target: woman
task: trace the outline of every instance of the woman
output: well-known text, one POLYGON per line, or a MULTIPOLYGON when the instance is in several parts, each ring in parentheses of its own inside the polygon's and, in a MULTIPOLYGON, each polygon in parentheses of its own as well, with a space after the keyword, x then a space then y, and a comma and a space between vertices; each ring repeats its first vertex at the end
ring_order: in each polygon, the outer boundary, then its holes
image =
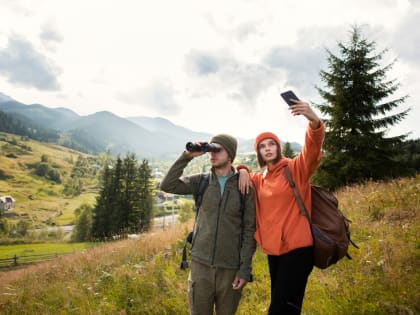
MULTIPOLYGON (((307 209, 311 210, 310 178, 320 163, 322 145, 325 133, 324 125, 309 105, 302 101, 295 100, 293 105, 289 107, 292 114, 305 116, 309 122, 306 132, 304 145, 301 151, 295 158, 291 159, 281 156, 281 143, 278 137, 270 132, 264 132, 256 137, 254 144, 259 166, 265 169, 263 173, 249 173, 256 191, 256 227, 255 238, 262 249, 267 255, 271 282, 271 301, 268 314, 300 314, 308 277, 313 268, 313 241, 307 218, 301 215, 293 193, 284 173, 284 167, 288 166, 307 209)), ((240 165, 236 168, 241 172, 240 189, 244 192, 248 176, 247 166, 240 165)))

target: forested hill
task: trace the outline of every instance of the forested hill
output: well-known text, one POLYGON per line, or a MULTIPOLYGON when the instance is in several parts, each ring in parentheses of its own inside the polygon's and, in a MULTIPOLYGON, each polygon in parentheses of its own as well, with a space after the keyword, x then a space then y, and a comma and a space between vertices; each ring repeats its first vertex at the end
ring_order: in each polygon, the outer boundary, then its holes
MULTIPOLYGON (((40 141, 51 142, 87 153, 96 154, 103 152, 108 152, 114 155, 124 155, 128 152, 134 153, 140 158, 163 160, 173 160, 184 148, 187 142, 197 140, 208 140, 213 136, 207 133, 191 130, 175 124, 168 120, 160 117, 134 117, 122 118, 110 112, 104 111, 85 116, 80 116, 67 108, 49 108, 40 104, 27 105, 14 100, 9 97, 0 97, 0 108, 1 116, 0 131, 24 135, 40 141)), ((239 138, 238 153, 253 152, 253 139, 243 139, 239 138)), ((292 150, 299 151, 301 147, 299 143, 291 143, 292 150)))
POLYGON ((13 115, 4 112, 0 110, 0 131, 3 132, 10 133, 22 136, 26 136, 31 138, 37 140, 45 142, 57 142, 59 139, 59 135, 58 131, 50 129, 41 128, 35 126, 29 122, 25 123, 20 120, 13 115))

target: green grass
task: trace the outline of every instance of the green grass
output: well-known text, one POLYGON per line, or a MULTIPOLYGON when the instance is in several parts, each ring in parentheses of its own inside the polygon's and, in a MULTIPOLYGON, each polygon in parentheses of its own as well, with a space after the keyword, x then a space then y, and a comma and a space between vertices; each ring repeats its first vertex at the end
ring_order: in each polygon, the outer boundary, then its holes
POLYGON ((96 198, 97 194, 91 193, 87 193, 71 198, 67 198, 63 199, 64 201, 63 207, 61 211, 58 216, 54 219, 57 225, 63 225, 74 224, 75 214, 74 216, 74 211, 82 205, 87 204, 92 205, 96 203, 96 198))
MULTIPOLYGON (((191 223, 172 229, 143 235, 140 239, 120 241, 81 251, 41 264, 29 267, 23 271, 0 272, 0 313, 13 314, 188 314, 187 289, 188 272, 179 269, 181 250, 184 237, 191 227, 191 223)), ((345 258, 326 270, 314 269, 309 279, 302 314, 319 315, 345 315, 396 314, 403 315, 420 314, 420 175, 413 179, 402 179, 345 188, 337 193, 342 210, 353 222, 351 226, 354 240, 361 249, 350 248, 351 260, 345 258)), ((254 257, 253 265, 255 281, 245 287, 238 314, 267 314, 270 286, 265 255, 259 249, 254 257)))
POLYGON ((16 200, 15 209, 7 212, 6 216, 10 223, 15 224, 20 220, 28 220, 33 227, 41 227, 53 223, 57 225, 64 225, 74 223, 74 210, 84 203, 95 204, 95 189, 96 181, 91 179, 86 180, 85 186, 86 192, 76 197, 63 196, 64 183, 68 180, 74 165, 71 161, 76 161, 79 155, 86 156, 88 155, 69 149, 51 144, 38 142, 33 140, 22 141, 19 136, 4 133, 0 133, 0 195, 10 195, 16 200), (47 156, 50 164, 55 166, 61 172, 62 183, 56 183, 45 178, 34 175, 33 165, 39 163, 43 155, 47 156), (16 158, 10 158, 5 155, 13 153, 16 158), (32 149, 25 151, 21 147, 27 147, 32 149), (15 146, 10 142, 16 142, 15 146))
POLYGON ((44 243, 40 244, 27 244, 5 245, 0 245, 0 259, 4 259, 13 257, 15 255, 19 256, 24 255, 50 254, 60 254, 74 252, 84 249, 92 247, 94 243, 44 243))

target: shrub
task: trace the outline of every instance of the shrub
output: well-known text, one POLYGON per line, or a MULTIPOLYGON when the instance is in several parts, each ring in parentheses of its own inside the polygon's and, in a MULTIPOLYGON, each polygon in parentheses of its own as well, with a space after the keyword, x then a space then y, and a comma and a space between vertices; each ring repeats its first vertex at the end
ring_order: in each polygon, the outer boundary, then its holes
POLYGON ((42 162, 36 165, 35 174, 39 176, 44 177, 53 181, 57 183, 61 183, 61 174, 58 169, 51 167, 50 163, 42 162))
POLYGON ((47 178, 48 178, 57 183, 61 183, 61 175, 59 171, 56 169, 52 168, 48 170, 47 178))
POLYGON ((36 166, 35 174, 39 176, 45 177, 47 174, 50 168, 48 163, 42 162, 36 166))
POLYGON ((80 242, 89 240, 91 238, 92 228, 92 207, 86 204, 82 204, 75 212, 78 216, 76 220, 76 224, 73 231, 72 238, 73 241, 80 242))

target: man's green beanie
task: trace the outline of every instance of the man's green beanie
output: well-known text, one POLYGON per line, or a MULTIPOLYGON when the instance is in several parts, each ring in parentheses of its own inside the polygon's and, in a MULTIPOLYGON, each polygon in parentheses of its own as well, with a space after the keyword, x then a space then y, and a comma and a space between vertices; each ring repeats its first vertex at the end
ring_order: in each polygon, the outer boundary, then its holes
POLYGON ((215 136, 211 139, 210 143, 217 143, 223 146, 232 160, 232 163, 234 160, 236 155, 237 145, 237 140, 233 137, 229 135, 225 134, 220 134, 215 136))

